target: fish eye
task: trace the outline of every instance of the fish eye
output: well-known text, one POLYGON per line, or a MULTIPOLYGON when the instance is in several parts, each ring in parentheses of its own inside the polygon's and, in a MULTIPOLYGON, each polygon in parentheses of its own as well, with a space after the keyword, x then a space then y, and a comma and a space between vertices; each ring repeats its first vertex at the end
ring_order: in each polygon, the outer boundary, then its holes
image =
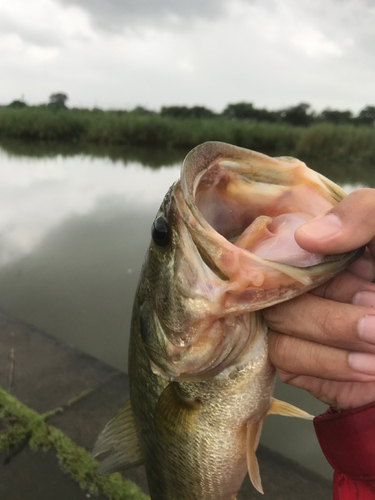
POLYGON ((155 219, 153 223, 151 232, 152 234, 152 238, 155 244, 160 247, 164 247, 167 246, 170 240, 170 229, 168 224, 164 217, 160 216, 155 219))

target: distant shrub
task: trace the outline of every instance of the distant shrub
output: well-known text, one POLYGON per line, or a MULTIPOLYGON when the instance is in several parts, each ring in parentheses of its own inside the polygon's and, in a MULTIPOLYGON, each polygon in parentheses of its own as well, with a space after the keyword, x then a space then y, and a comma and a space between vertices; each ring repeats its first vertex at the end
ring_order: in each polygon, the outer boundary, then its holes
POLYGON ((255 108, 252 103, 240 102, 239 103, 231 104, 227 105, 227 106, 222 113, 223 116, 230 119, 239 120, 252 120, 260 122, 264 121, 267 122, 275 122, 280 121, 280 112, 276 111, 270 111, 266 109, 262 108, 255 108))
POLYGON ((306 103, 299 103, 301 104, 284 109, 281 113, 281 121, 288 124, 296 126, 307 126, 312 124, 314 120, 314 114, 311 110, 311 106, 306 103))
POLYGON ((334 110, 327 108, 320 113, 317 117, 317 121, 321 121, 338 125, 339 124, 348 124, 353 123, 353 113, 348 110, 344 111, 334 110))
POLYGON ((62 92, 57 92, 59 93, 54 93, 50 95, 49 100, 49 106, 60 108, 65 108, 66 106, 66 101, 69 99, 67 94, 66 94, 62 92))
POLYGON ((184 106, 171 106, 167 107, 163 106, 160 113, 162 117, 163 116, 174 118, 196 118, 200 119, 207 118, 212 118, 216 116, 216 114, 208 108, 201 106, 188 107, 184 106))
POLYGON ((357 118, 356 119, 358 123, 365 125, 374 125, 375 123, 375 106, 366 106, 365 108, 360 111, 357 118))
POLYGON ((18 109, 27 107, 27 105, 24 101, 20 100, 13 100, 7 107, 9 108, 18 109))

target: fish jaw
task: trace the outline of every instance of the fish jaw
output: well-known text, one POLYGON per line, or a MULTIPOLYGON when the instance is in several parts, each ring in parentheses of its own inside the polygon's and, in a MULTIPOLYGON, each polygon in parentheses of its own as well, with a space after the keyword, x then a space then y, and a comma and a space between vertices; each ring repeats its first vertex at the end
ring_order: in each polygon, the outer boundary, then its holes
POLYGON ((197 380, 215 375, 229 366, 236 366, 237 356, 251 348, 254 339, 246 327, 248 314, 294 297, 311 289, 331 278, 358 256, 358 251, 336 256, 325 256, 306 252, 297 245, 294 238, 294 230, 305 222, 333 207, 345 194, 339 187, 310 169, 298 160, 290 158, 270 158, 265 155, 221 143, 206 143, 196 148, 187 157, 182 168, 181 179, 171 189, 158 214, 166 219, 172 229, 172 240, 170 246, 161 249, 151 242, 148 261, 152 270, 160 266, 164 271, 145 277, 151 290, 157 288, 158 294, 145 294, 142 335, 154 372, 171 380, 197 380), (158 281, 163 282, 164 288, 158 287, 158 281))
MULTIPOLYGON (((345 196, 344 191, 334 183, 310 169, 301 161, 290 157, 272 158, 265 155, 226 144, 213 142, 200 145, 187 155, 181 171, 181 190, 176 189, 175 195, 181 216, 203 258, 219 275, 227 278, 225 294, 245 298, 247 311, 260 309, 290 298, 316 286, 332 276, 358 256, 358 252, 336 256, 324 256, 307 252, 298 246, 294 238, 294 232, 301 225, 309 220, 326 212, 345 196)), ((217 291, 221 296, 223 287, 217 291)))

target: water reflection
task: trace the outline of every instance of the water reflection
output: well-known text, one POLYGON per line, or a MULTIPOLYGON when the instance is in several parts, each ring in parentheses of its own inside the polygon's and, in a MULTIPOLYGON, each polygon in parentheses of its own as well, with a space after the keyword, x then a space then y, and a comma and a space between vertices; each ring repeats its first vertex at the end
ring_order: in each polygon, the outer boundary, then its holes
POLYGON ((83 216, 91 213, 107 203, 109 199, 118 198, 122 200, 125 212, 131 217, 136 213, 155 211, 170 184, 179 177, 179 165, 151 170, 138 163, 128 162, 125 167, 122 161, 110 162, 106 159, 78 156, 64 158, 59 155, 53 158, 45 157, 41 159, 10 156, 0 149, 0 173, 2 181, 0 188, 0 215, 1 231, 0 264, 5 264, 30 252, 45 236, 49 230, 56 227, 69 218, 83 216))
POLYGON ((58 156, 65 158, 77 156, 81 156, 95 158, 102 158, 107 161, 118 162, 125 164, 132 162, 140 163, 151 168, 158 168, 162 166, 170 166, 181 162, 189 151, 185 149, 155 148, 151 149, 136 147, 128 145, 105 145, 93 143, 70 143, 47 141, 49 142, 26 142, 12 139, 1 139, 1 148, 7 153, 9 157, 48 158, 55 158, 58 156))
POLYGON ((127 366, 127 333, 129 329, 132 304, 141 264, 141 256, 148 244, 151 215, 144 212, 137 213, 137 217, 129 217, 129 207, 119 197, 104 201, 89 214, 70 218, 47 232, 31 252, 1 268, 0 273, 0 288, 3 306, 23 318, 77 347, 124 370, 127 366))
POLYGON ((151 223, 165 192, 178 177, 180 166, 162 167, 156 171, 134 162, 127 163, 83 156, 44 158, 40 159, 8 155, 0 149, 0 173, 2 181, 0 188, 0 281, 1 305, 18 316, 121 369, 127 368, 127 342, 133 298, 144 254, 149 243, 151 223))
MULTIPOLYGON (((126 370, 128 336, 132 305, 141 265, 149 242, 151 221, 168 187, 178 178, 180 165, 185 152, 164 152, 165 163, 162 152, 125 150, 120 148, 100 149, 94 146, 58 145, 56 150, 51 144, 44 146, 11 142, 0 147, 0 305, 19 317, 121 369, 126 370)), ((265 424, 261 442, 330 477, 332 472, 321 452, 310 422, 278 417, 268 417, 265 424)), ((347 166, 328 164, 324 170, 323 165, 309 164, 345 187, 347 191, 366 185, 375 185, 374 173, 347 166)), ((291 402, 316 415, 326 408, 305 392, 277 383, 276 397, 291 402)))

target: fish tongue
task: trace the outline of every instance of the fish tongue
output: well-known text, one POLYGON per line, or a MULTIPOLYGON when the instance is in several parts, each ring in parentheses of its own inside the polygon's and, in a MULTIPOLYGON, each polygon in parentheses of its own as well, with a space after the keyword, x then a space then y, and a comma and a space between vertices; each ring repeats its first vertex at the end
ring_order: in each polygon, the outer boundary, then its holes
POLYGON ((290 265, 297 267, 307 267, 319 264, 324 261, 324 256, 308 252, 300 247, 295 240, 294 233, 296 229, 312 218, 312 217, 304 213, 288 213, 273 218, 265 216, 259 217, 248 226, 235 243, 235 245, 246 250, 263 259, 290 265))
POLYGON ((269 229, 269 225, 272 223, 273 219, 272 217, 264 216, 259 216, 251 223, 239 237, 234 244, 238 247, 247 250, 252 251, 251 248, 256 245, 260 242, 268 239, 273 236, 269 229))

